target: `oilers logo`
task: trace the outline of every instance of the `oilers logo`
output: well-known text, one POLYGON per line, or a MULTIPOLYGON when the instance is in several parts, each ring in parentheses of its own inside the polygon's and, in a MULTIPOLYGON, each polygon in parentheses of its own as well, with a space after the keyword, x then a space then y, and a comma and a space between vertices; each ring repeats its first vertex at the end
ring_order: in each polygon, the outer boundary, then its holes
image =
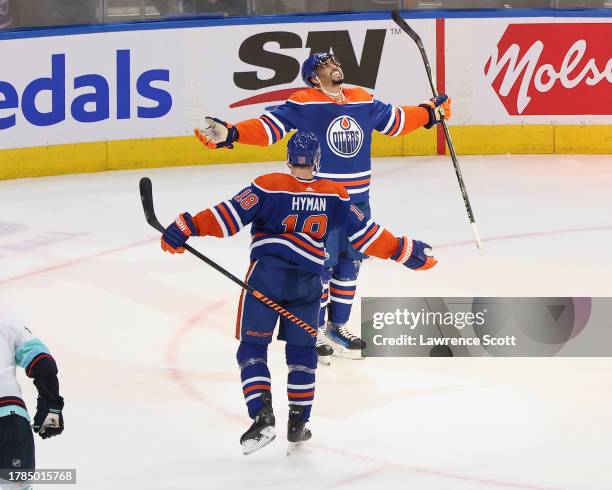
POLYGON ((364 134, 362 129, 354 118, 347 116, 340 116, 332 121, 328 128, 326 136, 328 145, 331 151, 336 155, 345 158, 349 158, 357 154, 362 147, 364 134))

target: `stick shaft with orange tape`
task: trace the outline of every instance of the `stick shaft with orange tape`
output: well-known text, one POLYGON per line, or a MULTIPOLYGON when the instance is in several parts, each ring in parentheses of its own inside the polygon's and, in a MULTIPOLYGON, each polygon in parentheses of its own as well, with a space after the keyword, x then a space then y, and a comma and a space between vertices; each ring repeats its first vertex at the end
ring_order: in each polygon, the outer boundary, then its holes
MULTIPOLYGON (((265 305, 303 329, 313 337, 317 337, 317 330, 307 323, 287 310, 228 271, 224 268, 187 244, 183 248, 207 264, 244 289, 250 294, 265 305)), ((152 193, 152 184, 149 178, 145 177, 140 180, 140 192, 142 205, 147 223, 161 233, 166 230, 160 223, 155 214, 152 193)))

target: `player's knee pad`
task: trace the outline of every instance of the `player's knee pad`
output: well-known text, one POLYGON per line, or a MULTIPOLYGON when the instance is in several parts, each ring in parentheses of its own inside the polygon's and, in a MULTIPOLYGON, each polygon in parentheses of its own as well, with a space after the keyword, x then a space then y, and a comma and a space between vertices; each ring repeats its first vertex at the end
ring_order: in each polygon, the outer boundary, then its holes
POLYGON ((267 364, 267 354, 268 344, 257 344, 241 341, 237 351, 236 358, 241 369, 249 365, 260 363, 267 364))
POLYGON ((310 370, 314 370, 317 366, 317 355, 315 346, 304 346, 287 343, 285 351, 286 353, 286 359, 288 366, 301 366, 310 370))
POLYGON ((333 279, 344 281, 353 281, 357 279, 361 265, 362 260, 346 258, 342 258, 339 262, 333 269, 333 273, 332 275, 333 279))

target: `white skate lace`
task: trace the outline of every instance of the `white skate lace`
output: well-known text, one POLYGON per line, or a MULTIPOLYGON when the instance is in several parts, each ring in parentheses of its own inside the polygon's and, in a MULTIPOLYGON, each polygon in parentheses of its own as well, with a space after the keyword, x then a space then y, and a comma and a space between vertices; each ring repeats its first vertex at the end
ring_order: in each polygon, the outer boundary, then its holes
POLYGON ((358 339, 360 338, 353 334, 344 326, 342 326, 338 328, 338 332, 345 338, 349 340, 353 340, 358 339))

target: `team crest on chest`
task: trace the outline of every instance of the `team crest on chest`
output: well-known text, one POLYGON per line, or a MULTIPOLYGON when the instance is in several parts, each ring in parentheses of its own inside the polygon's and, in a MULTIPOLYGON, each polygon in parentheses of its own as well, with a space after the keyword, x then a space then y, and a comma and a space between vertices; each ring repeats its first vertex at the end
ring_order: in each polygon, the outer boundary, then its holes
POLYGON ((328 127, 326 136, 328 145, 331 151, 336 155, 344 158, 348 158, 357 154, 362 147, 364 132, 355 119, 349 116, 344 115, 333 120, 328 127))

